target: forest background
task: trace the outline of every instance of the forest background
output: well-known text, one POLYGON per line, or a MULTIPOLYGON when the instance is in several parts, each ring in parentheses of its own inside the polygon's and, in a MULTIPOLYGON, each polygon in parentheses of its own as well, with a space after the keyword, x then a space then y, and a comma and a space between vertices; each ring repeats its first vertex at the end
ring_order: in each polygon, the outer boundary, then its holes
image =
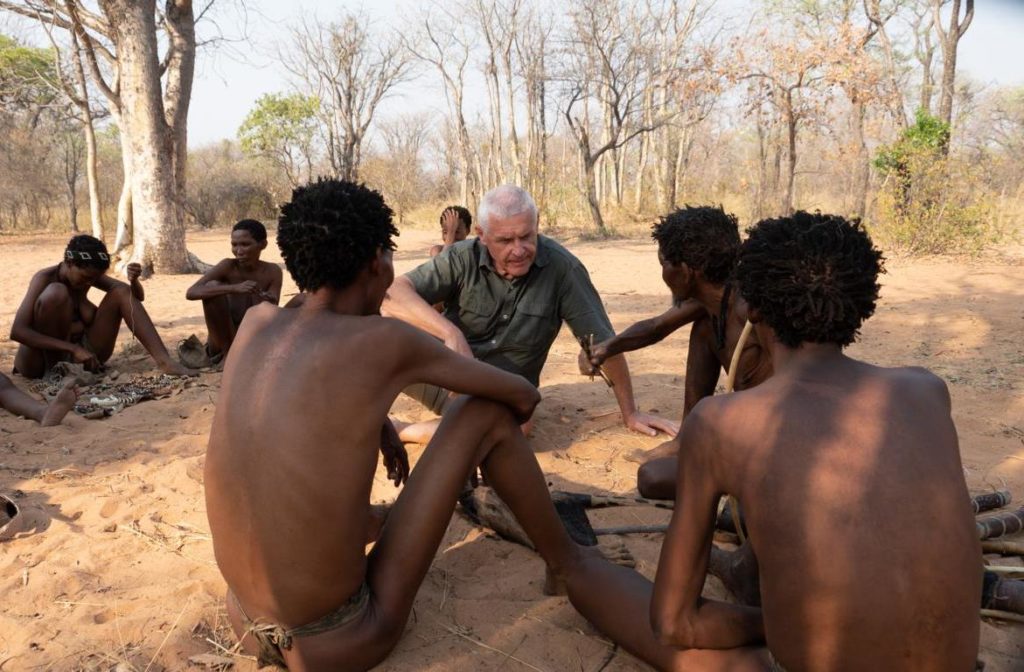
MULTIPOLYGON (((229 224, 245 216, 271 221, 293 187, 321 174, 364 181, 384 194, 401 225, 435 226, 438 211, 450 202, 473 206, 486 189, 510 181, 530 189, 540 206, 544 231, 586 237, 640 234, 660 214, 684 204, 721 203, 745 224, 801 208, 861 217, 890 254, 974 253, 1018 239, 1024 205, 1024 84, 992 82, 986 71, 958 72, 957 59, 976 19, 974 0, 582 0, 562 6, 542 0, 456 0, 400 5, 378 15, 347 5, 277 20, 254 3, 237 0, 0 0, 0 190, 0 234, 41 230, 87 231, 104 238, 123 260, 140 260, 150 272, 189 272, 203 265, 185 249, 185 229, 229 224), (196 76, 223 89, 219 99, 245 98, 249 91, 210 64, 225 60, 266 74, 282 86, 255 99, 231 137, 189 143, 189 109, 196 76)), ((985 0, 976 12, 997 11, 1024 29, 1022 4, 985 0)))

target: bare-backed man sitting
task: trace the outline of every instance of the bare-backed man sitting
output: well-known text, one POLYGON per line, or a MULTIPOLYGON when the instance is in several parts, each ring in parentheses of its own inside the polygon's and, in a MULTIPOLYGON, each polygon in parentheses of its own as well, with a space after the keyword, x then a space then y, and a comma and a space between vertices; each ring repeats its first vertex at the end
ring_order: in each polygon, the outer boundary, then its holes
MULTIPOLYGON (((485 193, 477 211, 476 238, 458 242, 393 283, 383 307, 384 312, 414 325, 441 339, 449 348, 524 377, 537 387, 548 352, 564 320, 576 336, 602 341, 615 334, 585 266, 559 243, 538 233, 538 210, 530 194, 517 186, 503 185, 485 193), (442 316, 430 306, 439 302, 446 306, 442 316)), ((608 358, 603 368, 611 381, 626 427, 653 436, 660 430, 674 437, 678 423, 638 411, 634 400, 628 366, 623 355, 608 358)), ((447 390, 419 384, 405 392, 440 415, 451 398, 447 390)), ((436 421, 403 426, 399 434, 404 441, 426 443, 436 427, 436 421)))

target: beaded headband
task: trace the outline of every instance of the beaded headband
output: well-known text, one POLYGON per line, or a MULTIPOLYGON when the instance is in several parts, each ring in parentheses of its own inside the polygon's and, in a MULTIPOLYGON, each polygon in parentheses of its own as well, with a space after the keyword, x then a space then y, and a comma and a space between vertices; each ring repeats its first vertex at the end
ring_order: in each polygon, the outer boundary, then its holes
POLYGON ((94 259, 93 254, 100 260, 105 261, 109 261, 109 257, 107 253, 103 252, 97 252, 93 253, 82 251, 65 250, 65 255, 66 259, 74 261, 76 260, 85 261, 90 261, 94 259))

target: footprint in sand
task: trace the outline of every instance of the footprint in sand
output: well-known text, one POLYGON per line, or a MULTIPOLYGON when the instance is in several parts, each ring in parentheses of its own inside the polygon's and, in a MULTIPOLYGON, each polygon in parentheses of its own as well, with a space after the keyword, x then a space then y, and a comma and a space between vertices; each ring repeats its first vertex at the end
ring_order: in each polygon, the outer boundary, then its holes
POLYGON ((108 499, 101 508, 99 514, 103 519, 109 518, 116 513, 119 507, 119 502, 115 499, 108 499))

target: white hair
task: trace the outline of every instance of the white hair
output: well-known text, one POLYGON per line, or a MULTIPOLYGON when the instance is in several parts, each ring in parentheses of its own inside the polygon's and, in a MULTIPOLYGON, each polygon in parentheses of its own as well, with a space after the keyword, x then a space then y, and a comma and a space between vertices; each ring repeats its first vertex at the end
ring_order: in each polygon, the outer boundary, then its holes
POLYGON ((490 190, 484 194, 477 210, 477 223, 482 230, 486 230, 492 216, 503 219, 530 212, 535 226, 538 222, 538 209, 530 194, 520 187, 513 185, 501 185, 490 190))

